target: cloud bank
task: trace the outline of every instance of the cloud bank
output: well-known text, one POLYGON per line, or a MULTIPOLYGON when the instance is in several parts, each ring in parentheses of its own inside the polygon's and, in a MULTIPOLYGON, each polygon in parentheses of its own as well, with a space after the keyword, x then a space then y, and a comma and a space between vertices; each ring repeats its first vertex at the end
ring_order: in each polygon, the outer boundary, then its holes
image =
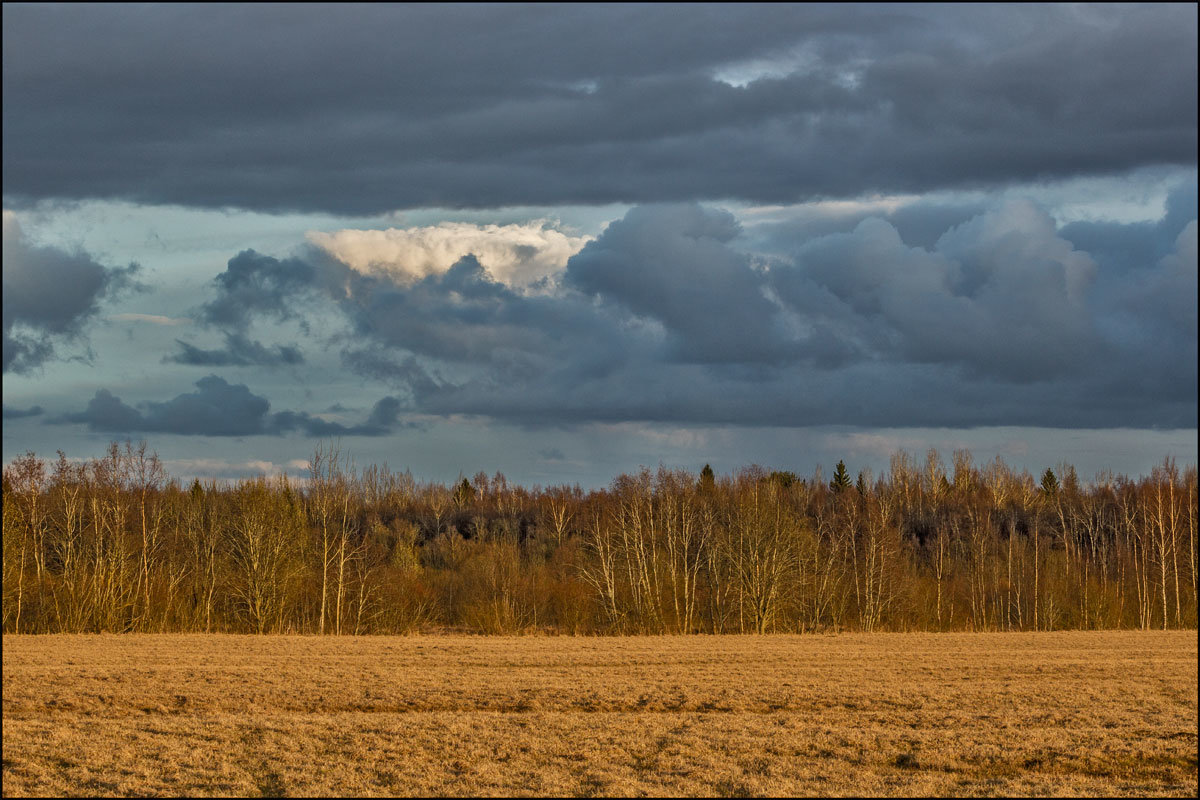
POLYGON ((25 409, 14 408, 7 406, 3 406, 3 419, 18 419, 43 415, 43 410, 41 406, 36 405, 25 409))
POLYGON ((82 250, 67 251, 59 248, 39 245, 29 240, 13 213, 6 210, 3 215, 3 372, 28 372, 59 356, 58 346, 85 343, 84 327, 97 316, 101 301, 130 286, 139 268, 134 263, 124 268, 106 268, 82 250))
POLYGON ((1197 164, 1197 13, 1195 5, 900 6, 865 10, 859 6, 787 5, 491 7, 365 5, 348 8, 296 5, 226 7, 218 13, 192 6, 89 6, 80 8, 11 4, 3 7, 4 189, 7 203, 92 197, 197 207, 374 214, 399 208, 722 201, 792 203, 821 198, 1003 185, 1091 174, 1116 174, 1147 165, 1197 164))
POLYGON ((378 401, 364 422, 354 425, 345 425, 303 412, 289 411, 269 413, 270 403, 266 398, 253 394, 245 384, 231 384, 216 375, 210 375, 195 382, 196 391, 179 395, 167 401, 144 403, 142 411, 130 406, 106 389, 98 390, 85 409, 56 418, 55 422, 85 424, 89 430, 108 433, 162 433, 191 436, 236 437, 262 435, 277 436, 297 432, 310 437, 361 436, 381 436, 392 432, 399 423, 401 404, 395 397, 385 397, 378 401))
POLYGON ((1175 190, 1159 223, 1129 226, 1099 223, 1059 227, 1046 211, 1029 200, 1011 200, 973 212, 909 206, 906 213, 864 217, 848 230, 812 235, 773 228, 767 233, 775 252, 761 251, 762 231, 748 232, 730 212, 694 204, 636 206, 573 255, 542 292, 526 293, 495 279, 473 254, 421 278, 379 269, 359 271, 315 247, 288 260, 246 251, 229 262, 238 280, 217 280, 211 307, 237 308, 243 328, 260 315, 256 306, 232 303, 244 281, 255 285, 287 271, 260 313, 271 318, 293 292, 341 312, 356 342, 342 352, 346 368, 390 384, 418 412, 437 415, 474 414, 530 425, 635 421, 796 426, 825 424, 905 426, 1193 427, 1196 423, 1196 233, 1194 196, 1175 190), (909 243, 901 230, 952 220, 928 245, 909 243), (1093 253, 1076 244, 1095 243, 1093 253))
MULTIPOLYGON (((168 432, 192 436, 379 435, 400 429, 404 415, 616 430, 663 449, 681 445, 654 435, 667 426, 757 425, 769 430, 829 424, 890 427, 1195 427, 1197 422, 1197 13, 1195 5, 913 6, 756 5, 660 6, 382 6, 76 7, 6 4, 3 8, 4 201, 25 215, 127 200, 151 226, 172 215, 156 270, 221 269, 199 298, 163 285, 164 316, 127 312, 110 319, 166 326, 193 319, 197 327, 159 338, 125 325, 127 350, 168 374, 198 367, 196 385, 169 399, 127 404, 133 390, 105 380, 85 410, 75 394, 66 409, 30 380, 7 419, 48 415, 10 427, 32 431, 48 418, 104 432, 168 432), (1147 204, 1130 196, 1180 177, 1159 220, 1122 224, 1086 216, 1147 204), (332 388, 362 378, 388 396, 368 412, 335 407, 332 388), (268 401, 281 382, 305 383, 325 413, 273 409, 268 401), (584 237, 550 218, 595 218, 620 204, 622 217, 584 237), (447 223, 385 228, 411 207, 423 221, 454 216, 504 224, 447 223), (1103 195, 1067 210, 1052 203, 1087 181, 1103 195), (209 372, 256 367, 255 391, 209 372), (179 221, 205 220, 205 231, 170 234, 179 221), (307 216, 235 216, 237 209, 307 216)), ((4 366, 6 376, 87 351, 89 323, 133 272, 104 266, 91 254, 34 243, 5 215, 4 366)), ((96 213, 107 238, 130 248, 131 218, 96 213)))
POLYGON ((473 255, 493 278, 510 285, 525 286, 561 271, 570 257, 580 250, 591 237, 567 235, 540 220, 525 224, 481 225, 459 222, 445 222, 432 226, 400 229, 372 230, 345 229, 333 232, 310 232, 307 237, 310 242, 353 270, 368 275, 381 275, 396 283, 411 283, 426 277, 444 273, 465 256, 473 255))
POLYGON ((225 332, 225 347, 214 349, 202 349, 182 340, 175 339, 180 351, 163 358, 164 363, 174 363, 195 366, 213 367, 218 366, 261 366, 270 367, 303 364, 305 359, 297 347, 290 345, 276 345, 268 347, 239 333, 225 332))

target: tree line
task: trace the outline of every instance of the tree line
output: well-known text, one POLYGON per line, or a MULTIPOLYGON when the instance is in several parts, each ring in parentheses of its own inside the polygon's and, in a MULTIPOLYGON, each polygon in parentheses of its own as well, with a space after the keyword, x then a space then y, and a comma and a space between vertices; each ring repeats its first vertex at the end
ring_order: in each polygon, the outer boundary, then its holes
POLYGON ((968 451, 956 451, 948 466, 933 449, 920 464, 904 451, 893 455, 887 474, 851 476, 841 461, 830 478, 750 467, 726 476, 661 468, 620 475, 603 491, 564 486, 529 489, 483 473, 448 486, 377 466, 357 470, 334 444, 317 447, 305 475, 185 484, 172 479, 147 445, 127 442, 90 461, 44 460, 29 452, 3 469, 3 630, 7 633, 98 632, 215 632, 359 634, 444 630, 502 633, 624 634, 919 630, 1028 630, 1195 627, 1197 618, 1197 472, 1168 460, 1140 479, 1103 473, 1085 484, 1068 464, 1046 470, 1039 479, 1011 469, 1000 459, 977 466, 968 451))

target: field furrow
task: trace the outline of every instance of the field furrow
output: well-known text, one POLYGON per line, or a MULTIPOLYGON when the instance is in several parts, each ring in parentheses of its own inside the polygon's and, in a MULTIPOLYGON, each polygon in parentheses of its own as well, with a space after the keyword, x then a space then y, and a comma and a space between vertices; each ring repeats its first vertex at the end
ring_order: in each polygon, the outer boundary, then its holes
POLYGON ((790 795, 917 794, 984 795, 1195 795, 1197 788, 1197 643, 1195 631, 602 638, 413 636, 360 638, 202 635, 5 636, 3 642, 3 795, 526 795, 790 795))

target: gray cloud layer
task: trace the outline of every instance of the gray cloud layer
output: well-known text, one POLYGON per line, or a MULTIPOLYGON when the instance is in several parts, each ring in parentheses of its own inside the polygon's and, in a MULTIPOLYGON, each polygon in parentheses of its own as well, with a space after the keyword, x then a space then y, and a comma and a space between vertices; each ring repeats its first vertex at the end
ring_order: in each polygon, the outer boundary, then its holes
POLYGON ((294 366, 305 362, 304 355, 296 345, 266 345, 249 337, 246 328, 250 317, 264 317, 275 322, 297 320, 302 329, 307 329, 306 320, 295 311, 309 293, 317 274, 308 263, 294 259, 263 261, 254 251, 244 251, 229 261, 225 270, 215 278, 216 297, 197 309, 197 318, 202 325, 223 331, 224 348, 206 349, 176 338, 179 351, 163 358, 163 362, 205 367, 232 366, 254 366, 269 367, 294 366))
POLYGON ((87 252, 37 245, 29 240, 14 217, 5 213, 3 225, 2 305, 3 309, 3 372, 27 372, 56 357, 56 344, 82 342, 85 325, 95 317, 103 299, 134 285, 133 277, 139 268, 134 263, 124 268, 108 268, 98 263, 87 252))
POLYGON ((217 349, 202 349, 177 338, 176 342, 180 349, 177 353, 164 357, 163 362, 207 367, 222 366, 289 366, 304 363, 304 357, 297 347, 289 345, 277 345, 269 347, 238 333, 225 332, 225 347, 217 349))
POLYGON ((296 432, 312 437, 341 436, 381 436, 391 432, 398 426, 401 407, 397 398, 386 397, 377 402, 364 423, 349 426, 315 417, 305 412, 287 411, 269 413, 270 403, 266 398, 253 394, 245 384, 231 384, 216 375, 210 375, 195 382, 196 391, 179 395, 169 401, 145 403, 142 411, 133 408, 105 389, 98 390, 84 410, 59 417, 53 421, 85 424, 90 430, 111 433, 155 432, 182 435, 223 436, 278 435, 296 432))
POLYGON ((1149 164, 1197 163, 1197 13, 1194 5, 1096 6, 553 6, 104 6, 66 7, 8 4, 3 7, 4 191, 8 202, 97 197, 194 206, 365 213, 420 206, 489 207, 522 204, 649 202, 730 198, 771 203, 878 191, 909 192, 1121 171, 1149 164))
MULTIPOLYGON (((470 255, 445 272, 401 285, 380 274, 362 275, 314 248, 305 257, 283 260, 252 252, 239 254, 230 266, 247 281, 292 270, 262 302, 269 316, 295 293, 339 308, 353 327, 356 344, 343 352, 347 368, 391 383, 418 412, 479 414, 530 424, 634 420, 803 426, 818 424, 910 426, 1037 425, 1059 427, 1194 427, 1197 419, 1196 234, 1194 190, 1172 192, 1165 217, 1156 225, 1077 224, 1060 230, 1047 213, 1029 201, 1013 201, 979 211, 949 214, 956 221, 926 246, 906 242, 898 225, 938 218, 946 209, 910 207, 899 222, 868 216, 846 231, 807 236, 768 231, 777 253, 751 252, 752 236, 729 213, 686 203, 635 207, 574 256, 552 286, 526 292, 497 281, 470 255), (1094 253, 1079 248, 1074 240, 1095 243, 1094 253)), ((228 302, 238 283, 219 278, 212 307, 237 307, 246 315, 229 323, 245 327, 258 311, 228 302)))
POLYGON ((36 405, 26 409, 21 409, 4 406, 2 410, 3 419, 17 419, 38 416, 44 413, 42 407, 36 405))

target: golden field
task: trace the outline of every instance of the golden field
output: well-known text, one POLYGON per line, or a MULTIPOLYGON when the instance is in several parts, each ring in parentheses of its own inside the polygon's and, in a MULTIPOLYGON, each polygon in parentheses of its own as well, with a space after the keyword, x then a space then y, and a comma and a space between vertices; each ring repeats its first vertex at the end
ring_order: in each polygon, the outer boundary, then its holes
POLYGON ((1100 632, 582 638, 433 636, 363 637, 192 635, 3 636, 3 795, 666 795, 1195 795, 1197 790, 1197 632, 1100 632))

